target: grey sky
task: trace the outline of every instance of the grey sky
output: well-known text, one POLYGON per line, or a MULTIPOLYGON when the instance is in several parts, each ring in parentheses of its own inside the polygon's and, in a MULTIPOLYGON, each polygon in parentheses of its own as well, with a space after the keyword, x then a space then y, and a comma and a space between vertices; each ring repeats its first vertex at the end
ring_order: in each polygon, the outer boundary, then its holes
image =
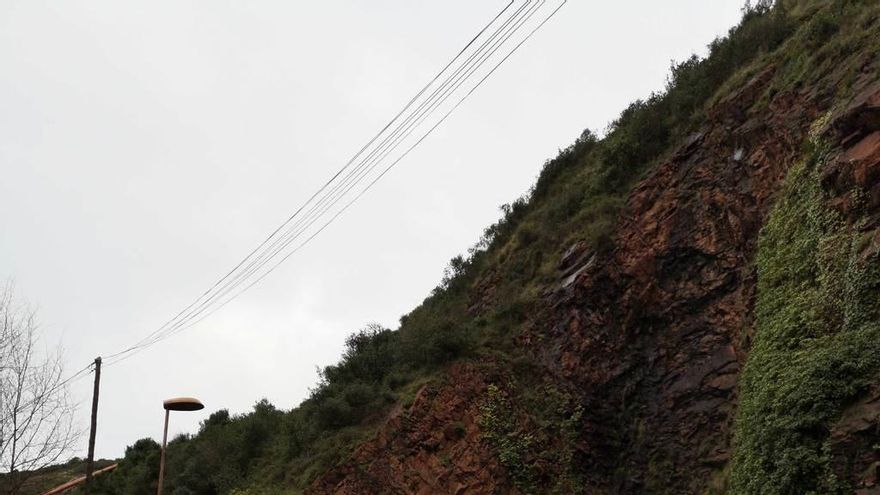
MULTIPOLYGON (((254 247, 376 132, 507 0, 428 2, 393 0, 314 2, 49 2, 0 0, 0 277, 14 277, 20 293, 38 307, 46 341, 63 343, 68 370, 75 371, 97 356, 128 346, 174 315, 254 247)), ((97 454, 113 458, 138 437, 161 435, 161 399, 190 394, 204 399, 207 412, 174 415, 171 432, 193 431, 210 411, 223 407, 242 413, 263 396, 284 409, 297 405, 316 381, 315 367, 336 361, 346 335, 372 321, 392 327, 436 285, 449 258, 467 249, 498 216, 498 207, 528 190, 545 160, 573 141, 583 128, 602 129, 631 101, 663 87, 670 62, 698 52, 737 21, 742 0, 608 1, 573 0, 434 134, 343 217, 256 288, 198 326, 104 372, 97 454)), ((91 385, 88 378, 74 385, 84 426, 91 385)))

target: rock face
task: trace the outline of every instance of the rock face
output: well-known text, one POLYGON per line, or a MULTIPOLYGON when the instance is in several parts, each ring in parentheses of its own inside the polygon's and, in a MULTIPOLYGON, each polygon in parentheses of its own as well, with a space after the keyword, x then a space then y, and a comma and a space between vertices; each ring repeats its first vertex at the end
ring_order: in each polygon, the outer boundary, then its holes
POLYGON ((853 215, 853 199, 849 192, 855 189, 863 191, 865 195, 864 202, 860 207, 873 211, 880 209, 880 86, 870 86, 855 98, 840 116, 833 121, 824 132, 825 138, 836 145, 836 156, 823 173, 823 187, 834 199, 832 205, 848 217, 853 215))
POLYGON ((376 493, 449 494, 494 493, 517 493, 507 479, 507 475, 490 448, 482 438, 478 424, 480 399, 485 396, 486 386, 498 377, 487 376, 471 365, 455 365, 449 371, 443 386, 423 386, 410 407, 396 410, 374 438, 358 448, 348 461, 316 481, 312 488, 315 493, 355 494, 376 493))
POLYGON ((876 447, 880 442, 880 388, 875 387, 865 398, 848 408, 842 415, 831 431, 832 464, 835 472, 847 479, 854 481, 861 494, 880 494, 880 452, 876 447))
POLYGON ((801 140, 823 103, 816 94, 779 95, 773 102, 771 118, 749 112, 774 72, 770 67, 711 112, 711 120, 634 190, 619 225, 614 250, 577 277, 573 289, 558 293, 544 325, 535 325, 536 351, 550 370, 581 388, 589 417, 584 429, 588 458, 608 491, 629 493, 663 489, 672 493, 699 493, 729 458, 731 429, 736 402, 736 385, 752 323, 750 319, 755 290, 754 255, 758 232, 771 205, 773 195, 790 166, 800 157, 801 140), (630 476, 620 480, 615 474, 623 468, 630 476))
MULTIPOLYGON (((558 264, 560 285, 545 292, 543 306, 518 342, 541 363, 546 373, 578 392, 586 413, 580 426, 579 458, 589 476, 588 493, 711 493, 730 458, 732 430, 737 401, 737 385, 752 335, 756 279, 754 260, 758 235, 789 168, 803 157, 803 144, 812 131, 822 133, 833 155, 823 174, 823 185, 831 199, 829 205, 850 216, 856 207, 873 212, 864 230, 875 237, 864 249, 880 251, 880 86, 867 76, 856 82, 855 98, 817 130, 810 127, 830 110, 833 95, 808 87, 774 95, 762 103, 776 71, 771 65, 709 111, 707 121, 633 190, 617 226, 613 249, 597 254, 581 243, 571 246, 558 264), (867 193, 857 206, 850 192, 855 187, 867 193)), ((493 378, 470 366, 454 366, 443 386, 423 389, 409 409, 397 411, 351 459, 316 482, 314 493, 515 493, 497 457, 480 435, 478 401, 493 378)), ((850 406, 830 432, 834 472, 860 487, 860 493, 880 493, 880 390, 874 389, 861 401, 850 406)), ((491 297, 492 283, 480 283, 471 309, 475 311, 491 297)))
MULTIPOLYGON (((729 459, 732 420, 736 407, 736 384, 748 350, 756 277, 753 260, 758 233, 787 169, 802 156, 800 142, 828 104, 820 95, 808 93, 780 95, 771 103, 770 119, 748 112, 757 87, 767 82, 764 72, 732 98, 715 109, 711 122, 634 190, 619 228, 614 251, 578 277, 574 289, 560 292, 546 316, 550 324, 533 329, 543 335, 535 349, 547 367, 580 387, 590 416, 584 428, 590 466, 599 467, 607 490, 622 493, 658 492, 702 494, 729 459), (616 477, 622 466, 628 477, 616 477), (621 454, 609 459, 608 451, 621 454)), ((836 158, 829 161, 824 180, 831 205, 851 214, 853 188, 868 192, 860 207, 874 213, 863 229, 872 232, 875 240, 867 249, 879 249, 880 209, 880 84, 868 86, 834 119, 825 139, 836 158)), ((840 476, 877 491, 878 456, 875 446, 880 445, 877 395, 849 408, 834 432, 834 454, 840 476)))
MULTIPOLYGON (((862 260, 875 259, 880 250, 880 83, 869 86, 858 95, 832 123, 825 136, 832 146, 834 156, 823 171, 823 185, 830 198, 830 206, 839 209, 847 219, 856 216, 858 210, 867 216, 867 220, 859 224, 859 228, 870 240, 859 253, 862 260), (851 195, 853 190, 861 191, 863 196, 859 202, 851 195)), ((851 482, 860 495, 880 494, 880 385, 876 384, 861 400, 846 409, 831 430, 830 446, 833 469, 838 476, 851 482)))

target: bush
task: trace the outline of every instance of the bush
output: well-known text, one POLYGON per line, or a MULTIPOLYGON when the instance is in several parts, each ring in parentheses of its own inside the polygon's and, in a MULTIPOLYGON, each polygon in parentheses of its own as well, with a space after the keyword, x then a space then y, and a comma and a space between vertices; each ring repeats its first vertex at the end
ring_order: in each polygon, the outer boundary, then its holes
POLYGON ((831 12, 823 11, 815 15, 809 24, 806 33, 806 38, 809 46, 815 48, 825 44, 832 36, 838 32, 839 28, 839 20, 838 16, 831 12))
POLYGON ((319 401, 314 412, 318 425, 324 429, 335 429, 352 424, 353 415, 351 406, 343 397, 332 396, 319 401))

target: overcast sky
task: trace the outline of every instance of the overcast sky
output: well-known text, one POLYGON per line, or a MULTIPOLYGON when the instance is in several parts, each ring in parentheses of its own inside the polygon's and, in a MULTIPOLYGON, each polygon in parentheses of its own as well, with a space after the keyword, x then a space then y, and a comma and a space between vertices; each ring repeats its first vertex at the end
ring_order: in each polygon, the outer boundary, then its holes
MULTIPOLYGON (((37 307, 45 344, 63 344, 67 369, 74 372, 96 357, 129 346, 170 318, 248 253, 353 154, 503 6, 508 0, 426 2, 407 0, 292 2, 0 1, 0 278, 14 278, 19 294, 37 307)), ((257 287, 199 325, 103 372, 97 455, 121 457, 125 446, 144 436, 161 437, 163 399, 183 394, 202 398, 206 411, 173 414, 170 434, 197 431, 198 422, 219 407, 242 413, 263 396, 283 409, 297 405, 316 381, 316 368, 337 361, 346 335, 373 321, 396 329, 399 317, 418 305, 438 282, 447 260, 468 248, 499 215, 498 207, 527 191, 545 161, 587 129, 601 130, 631 101, 663 87, 671 60, 705 53, 705 45, 738 21, 742 0, 572 0, 443 125, 344 216, 257 287)), ((74 383, 81 425, 86 426, 91 377, 74 383)))

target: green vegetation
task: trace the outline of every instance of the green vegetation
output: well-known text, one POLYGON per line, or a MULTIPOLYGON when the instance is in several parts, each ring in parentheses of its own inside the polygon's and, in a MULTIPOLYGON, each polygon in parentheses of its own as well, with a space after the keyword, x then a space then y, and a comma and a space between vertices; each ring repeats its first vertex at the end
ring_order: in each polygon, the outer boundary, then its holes
MULTIPOLYGON (((320 383, 299 407, 286 413, 278 410, 265 400, 258 402, 251 413, 233 417, 225 410, 217 411, 201 424, 198 435, 178 437, 169 442, 167 487, 175 493, 228 493, 235 489, 267 489, 283 486, 303 487, 323 470, 341 460, 370 430, 370 425, 381 419, 388 406, 411 396, 419 379, 430 378, 431 372, 451 359, 461 357, 470 346, 466 333, 440 321, 431 334, 407 335, 373 325, 348 337, 342 361, 322 370, 320 383)), ((100 490, 106 493, 147 493, 157 477, 158 445, 150 439, 143 439, 129 447, 118 471, 103 478, 100 490)))
MULTIPOLYGON (((394 404, 408 404, 421 385, 436 380, 450 363, 459 360, 490 361, 508 369, 509 380, 489 387, 481 411, 484 439, 494 447, 513 481, 525 491, 547 486, 559 493, 578 493, 581 484, 575 445, 583 413, 572 393, 558 390, 536 377, 539 367, 517 349, 514 340, 540 301, 540 294, 558 281, 557 263, 569 245, 582 240, 594 251, 609 250, 618 216, 632 187, 648 170, 704 121, 708 105, 723 100, 769 64, 779 64, 779 73, 764 98, 818 77, 835 61, 848 60, 841 90, 845 90, 856 75, 857 62, 840 54, 856 46, 877 47, 877 21, 849 1, 804 0, 788 7, 771 7, 765 2, 745 10, 741 23, 711 45, 708 58, 693 57, 672 66, 666 90, 629 105, 600 138, 588 130, 544 166, 534 186, 526 195, 502 207, 502 218, 488 228, 466 255, 452 258, 440 284, 420 306, 401 318, 397 331, 371 325, 349 337, 340 363, 323 368, 320 381, 300 407, 284 412, 261 400, 250 413, 234 416, 221 409, 203 422, 198 434, 175 438, 169 446, 168 486, 175 494, 258 493, 300 492, 376 430, 394 404)), ((869 319, 874 309, 861 290, 874 279, 855 261, 852 235, 823 209, 815 179, 816 159, 792 172, 783 198, 761 240, 758 334, 745 377, 732 483, 740 493, 798 493, 828 485, 822 447, 827 426, 846 399, 856 395, 877 365, 867 351, 879 340, 869 319), (848 309, 834 312, 837 301, 848 309)), ((100 493, 147 493, 154 482, 157 447, 151 440, 140 440, 128 449, 119 470, 103 478, 100 493)), ((651 479, 662 480, 663 459, 657 459, 651 479)))
MULTIPOLYGON (((51 466, 31 472, 27 479, 19 489, 18 493, 29 494, 39 494, 65 483, 83 476, 85 472, 85 463, 82 459, 75 457, 65 463, 51 466)), ((0 477, 0 493, 4 494, 9 493, 12 486, 9 481, 9 473, 2 473, 0 477)), ((95 469, 101 469, 113 464, 113 461, 101 459, 95 461, 95 469)))
POLYGON ((560 390, 551 384, 536 380, 530 383, 507 382, 503 390, 496 385, 487 386, 486 396, 480 406, 480 424, 484 437, 496 450, 499 460, 516 486, 525 493, 535 493, 538 488, 547 493, 566 494, 582 492, 583 485, 575 454, 580 422, 584 412, 573 396, 560 390))
POLYGON ((514 409, 499 388, 495 385, 490 385, 487 390, 487 396, 481 407, 481 427, 484 432, 484 437, 490 441, 495 447, 500 461, 505 468, 515 485, 527 493, 534 492, 536 484, 535 480, 536 474, 528 458, 535 442, 532 434, 521 430, 518 426, 514 414, 514 409))
POLYGON ((790 171, 783 193, 762 233, 757 260, 759 278, 756 311, 757 331, 741 381, 741 395, 736 431, 731 493, 766 494, 852 493, 851 489, 834 478, 829 469, 826 444, 830 427, 842 409, 877 379, 880 371, 880 302, 876 297, 880 279, 876 259, 860 259, 860 237, 857 226, 845 224, 836 212, 826 207, 818 175, 825 158, 821 149, 816 149, 808 161, 790 171))
POLYGON ((880 49, 880 20, 875 9, 865 7, 871 2, 848 0, 834 0, 822 2, 803 2, 810 6, 808 20, 791 40, 786 56, 779 61, 782 77, 777 77, 767 96, 776 94, 783 91, 816 85, 825 79, 824 89, 837 92, 837 98, 845 97, 850 91, 864 68, 880 49), (835 83, 828 85, 829 79, 835 83))

